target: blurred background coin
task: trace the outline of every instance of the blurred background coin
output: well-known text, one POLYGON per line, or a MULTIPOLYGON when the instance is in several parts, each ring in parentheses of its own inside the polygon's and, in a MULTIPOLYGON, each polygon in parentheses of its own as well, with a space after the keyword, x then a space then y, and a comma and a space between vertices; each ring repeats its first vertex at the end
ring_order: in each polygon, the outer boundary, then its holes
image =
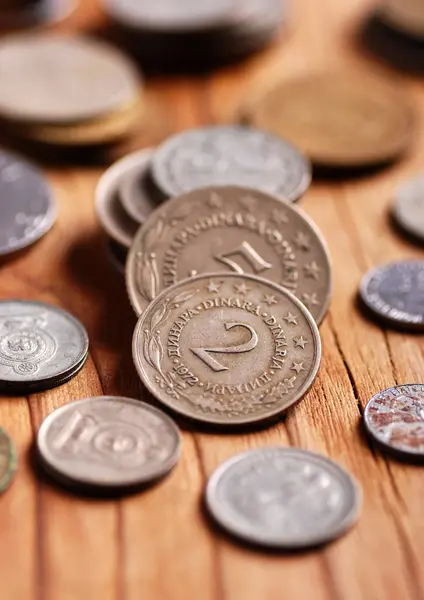
POLYGON ((144 149, 127 156, 128 171, 120 187, 121 202, 124 209, 131 218, 139 224, 143 224, 149 216, 158 205, 158 194, 155 194, 150 179, 150 170, 151 160, 153 149, 144 149), (129 167, 131 162, 133 166, 133 169, 129 167))
POLYGON ((392 213, 396 223, 404 232, 414 237, 424 243, 424 173, 418 177, 412 179, 401 186, 396 192, 395 204, 394 202, 392 213))
POLYGON ((0 428, 0 494, 6 491, 13 479, 13 477, 17 468, 17 454, 15 446, 12 440, 4 429, 0 428))
POLYGON ((76 0, 15 0, 10 2, 6 1, 0 2, 0 29, 16 29, 56 23, 56 22, 66 18, 75 8, 76 4, 76 0))

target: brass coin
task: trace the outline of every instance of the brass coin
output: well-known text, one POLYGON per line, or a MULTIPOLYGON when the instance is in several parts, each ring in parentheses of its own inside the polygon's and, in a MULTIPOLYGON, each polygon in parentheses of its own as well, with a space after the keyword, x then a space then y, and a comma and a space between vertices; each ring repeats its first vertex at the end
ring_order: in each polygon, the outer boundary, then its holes
POLYGON ((17 456, 15 447, 11 439, 1 427, 0 430, 0 493, 3 493, 10 485, 17 467, 17 456))
POLYGON ((332 167, 358 167, 390 161, 407 149, 412 139, 416 116, 402 94, 393 84, 373 75, 348 73, 312 75, 304 78, 280 84, 251 106, 249 117, 253 125, 283 137, 301 149, 315 164, 332 167))
POLYGON ((307 307, 317 322, 321 322, 328 308, 331 290, 331 265, 325 243, 319 231, 305 213, 291 205, 285 204, 275 197, 251 189, 228 186, 200 189, 170 200, 157 209, 137 232, 128 257, 126 269, 126 281, 130 300, 136 312, 140 314, 160 291, 178 281, 197 274, 220 271, 255 274, 273 281, 294 293, 307 307))
POLYGON ((313 383, 320 365, 321 345, 318 329, 311 315, 291 293, 275 284, 259 277, 234 273, 215 273, 187 279, 164 291, 150 304, 137 323, 133 339, 133 358, 140 377, 149 390, 164 404, 180 414, 199 421, 227 425, 239 425, 262 421, 276 416, 301 399, 313 383))

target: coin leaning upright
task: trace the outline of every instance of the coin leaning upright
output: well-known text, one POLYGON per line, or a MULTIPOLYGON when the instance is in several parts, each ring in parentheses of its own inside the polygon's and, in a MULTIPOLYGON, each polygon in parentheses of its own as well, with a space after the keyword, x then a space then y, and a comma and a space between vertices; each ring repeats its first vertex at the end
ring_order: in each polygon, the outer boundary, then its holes
POLYGON ((224 425, 239 425, 259 422, 275 417, 302 398, 314 381, 320 364, 321 344, 318 329, 310 314, 290 292, 264 279, 249 275, 215 273, 187 279, 164 291, 150 304, 137 323, 133 338, 133 359, 141 380, 161 402, 180 414, 199 421, 224 425))
POLYGON ((319 231, 305 214, 291 205, 281 203, 277 198, 252 189, 227 186, 200 189, 170 200, 155 211, 137 233, 129 254, 126 267, 126 279, 130 300, 139 315, 161 290, 192 275, 208 272, 224 271, 242 273, 247 272, 269 279, 293 292, 307 307, 319 324, 324 317, 329 305, 331 290, 331 266, 326 245, 319 231))

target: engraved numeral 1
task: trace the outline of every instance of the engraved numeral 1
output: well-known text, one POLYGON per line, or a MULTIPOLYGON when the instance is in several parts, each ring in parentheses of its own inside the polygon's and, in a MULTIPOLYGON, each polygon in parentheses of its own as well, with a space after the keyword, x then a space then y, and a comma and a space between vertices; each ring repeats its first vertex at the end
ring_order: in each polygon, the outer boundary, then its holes
POLYGON ((241 266, 234 260, 229 257, 239 253, 250 265, 256 274, 268 269, 272 268, 272 264, 265 261, 253 248, 248 242, 244 241, 239 246, 226 253, 215 257, 216 260, 228 266, 236 272, 243 274, 244 272, 241 266))

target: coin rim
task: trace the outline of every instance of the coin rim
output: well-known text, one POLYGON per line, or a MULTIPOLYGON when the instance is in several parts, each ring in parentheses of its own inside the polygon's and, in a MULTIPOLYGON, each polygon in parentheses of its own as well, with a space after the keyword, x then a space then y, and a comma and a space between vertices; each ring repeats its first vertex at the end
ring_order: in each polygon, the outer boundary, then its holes
POLYGON ((5 430, 3 427, 0 427, 0 436, 5 437, 8 443, 8 449, 9 467, 4 477, 0 479, 0 495, 7 491, 11 484, 14 478, 18 466, 18 462, 17 449, 15 444, 11 437, 5 430))
MULTIPOLYGON (((132 178, 124 181, 122 187, 120 198, 122 207, 130 218, 139 225, 143 225, 151 213, 143 217, 141 221, 141 212, 134 208, 134 204, 129 200, 130 196, 130 193, 127 188, 131 181, 131 192, 133 184, 140 179, 140 175, 146 175, 150 170, 152 156, 154 152, 154 147, 147 147, 132 153, 126 156, 128 160, 128 167, 130 170, 130 160, 132 157, 134 169, 138 164, 139 166, 139 170, 132 178), (143 165, 139 165, 140 161, 144 164, 143 165)), ((158 205, 152 198, 152 207, 153 205, 156 209, 158 205)))
POLYGON ((395 199, 393 203, 391 213, 396 223, 402 230, 404 232, 411 237, 415 238, 415 241, 424 242, 424 222, 421 228, 414 226, 414 219, 409 220, 404 218, 404 214, 410 212, 404 208, 405 204, 408 205, 409 198, 408 194, 408 190, 412 188, 420 182, 424 185, 424 174, 422 171, 421 173, 409 179, 396 189, 395 194, 395 199))

